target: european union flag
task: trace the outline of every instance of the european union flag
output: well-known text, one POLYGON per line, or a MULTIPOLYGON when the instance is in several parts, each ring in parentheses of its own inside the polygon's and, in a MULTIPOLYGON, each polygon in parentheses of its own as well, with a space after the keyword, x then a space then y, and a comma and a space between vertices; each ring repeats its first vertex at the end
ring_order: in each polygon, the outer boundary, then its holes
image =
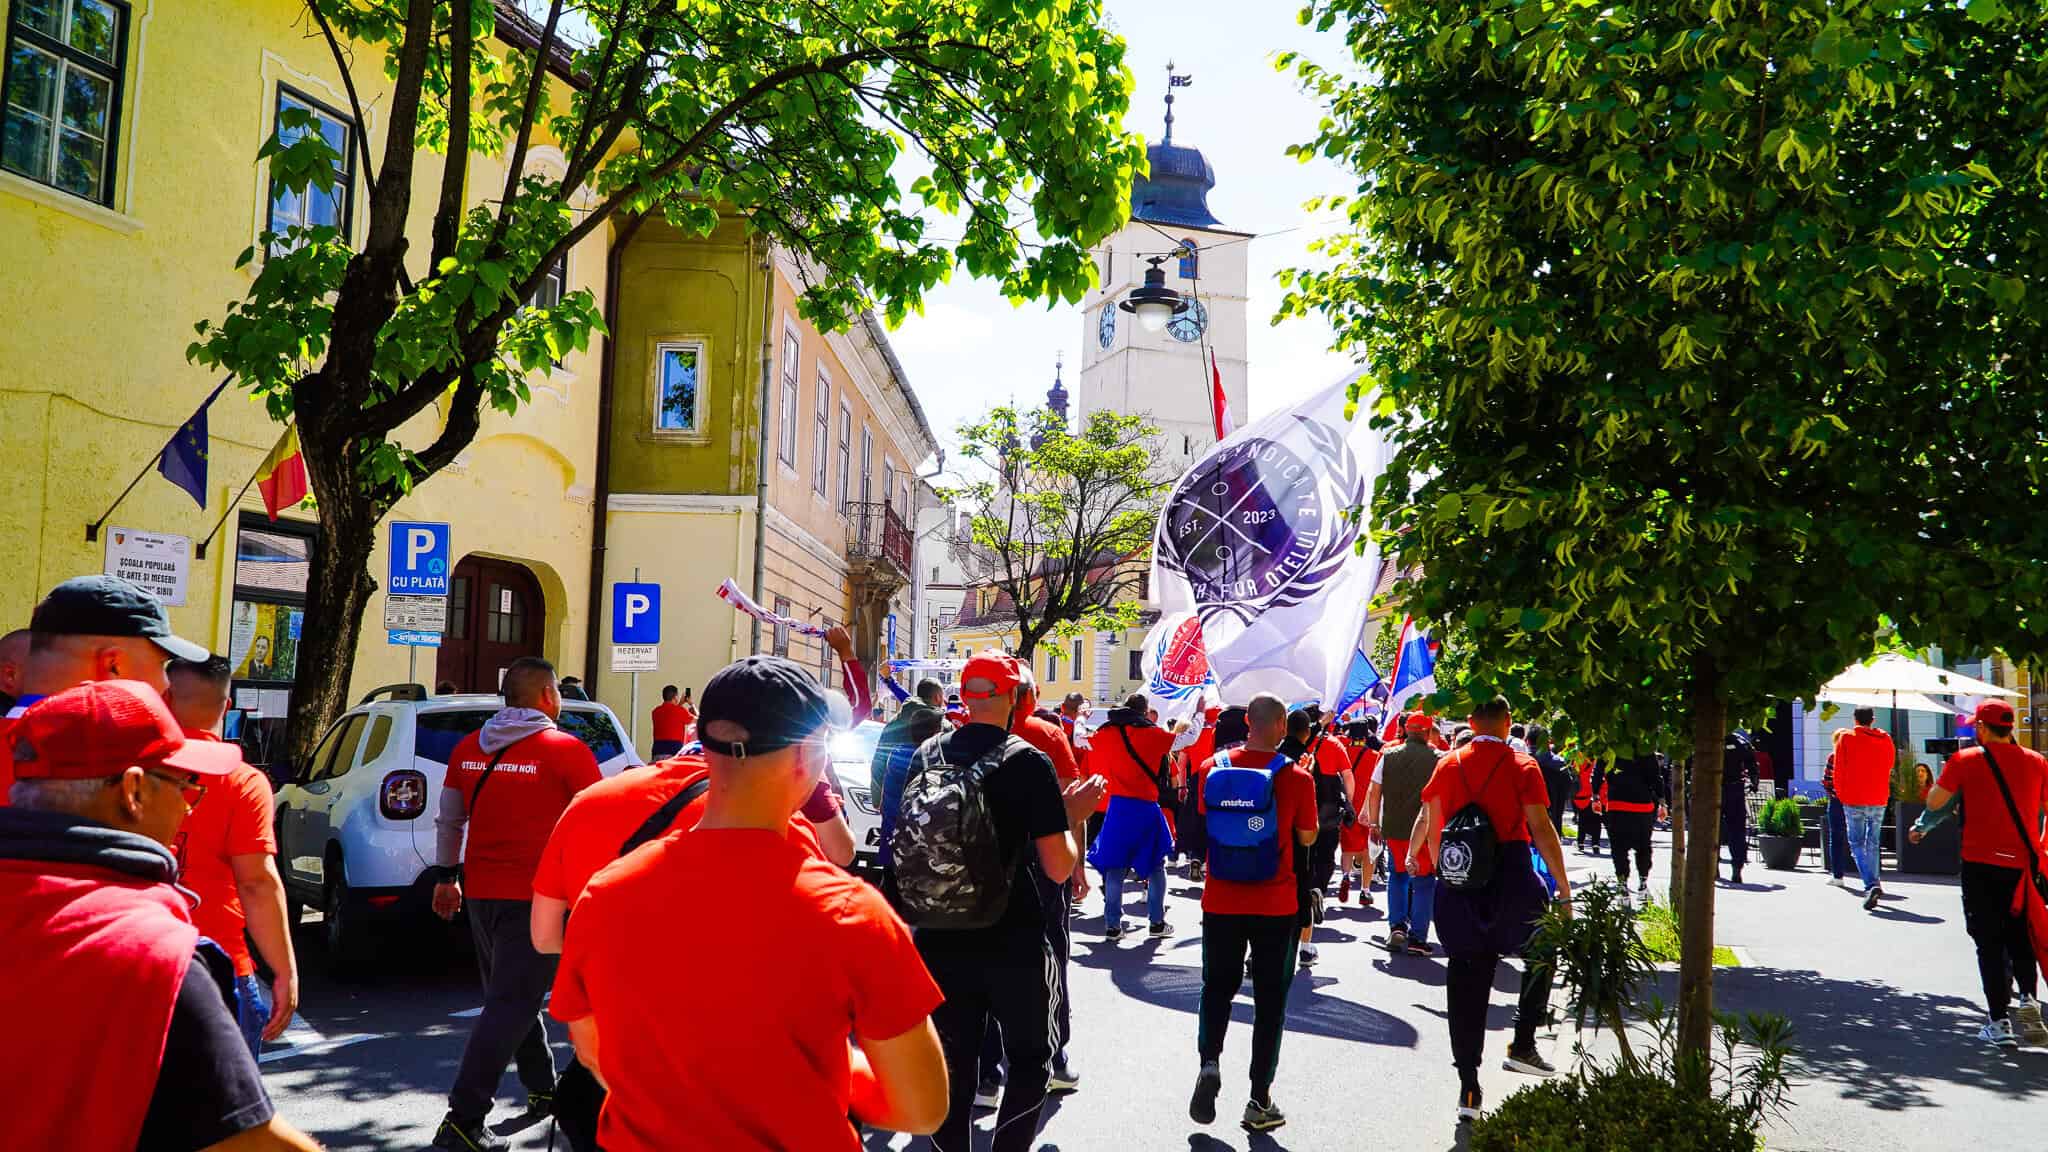
POLYGON ((228 382, 224 379, 173 436, 160 453, 157 470, 172 483, 188 493, 203 510, 206 506, 209 446, 208 409, 228 382))

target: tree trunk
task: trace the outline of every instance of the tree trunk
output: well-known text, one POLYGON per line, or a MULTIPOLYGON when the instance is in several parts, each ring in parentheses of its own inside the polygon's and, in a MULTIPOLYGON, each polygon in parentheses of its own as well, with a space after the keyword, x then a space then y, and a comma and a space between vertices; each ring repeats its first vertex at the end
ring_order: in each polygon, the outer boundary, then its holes
POLYGON ((1690 699, 1693 734, 1693 752, 1688 813, 1692 834, 1686 845, 1683 913, 1680 919, 1680 962, 1678 1049, 1681 1058, 1709 1059, 1713 1032, 1712 959, 1715 896, 1719 846, 1719 816, 1727 704, 1717 662, 1709 655, 1700 655, 1693 662, 1690 699))
POLYGON ((1670 808, 1672 838, 1668 885, 1668 907, 1674 910, 1682 909, 1685 888, 1684 865, 1686 845, 1686 774, 1683 760, 1674 758, 1670 767, 1667 785, 1672 800, 1670 808))
POLYGON ((348 691, 367 606, 379 586, 367 568, 382 515, 356 485, 349 452, 318 453, 302 426, 302 443, 310 485, 317 501, 321 533, 312 550, 310 572, 286 742, 286 761, 294 772, 308 761, 327 729, 349 706, 348 691))

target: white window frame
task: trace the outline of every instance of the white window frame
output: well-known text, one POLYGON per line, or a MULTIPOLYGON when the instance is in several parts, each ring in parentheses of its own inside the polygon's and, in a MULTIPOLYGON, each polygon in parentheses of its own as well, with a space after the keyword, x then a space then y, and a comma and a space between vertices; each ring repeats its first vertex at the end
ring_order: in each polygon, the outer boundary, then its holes
POLYGON ((846 517, 849 500, 850 478, 852 462, 851 451, 851 431, 853 418, 851 403, 842 398, 838 438, 839 472, 837 494, 837 506, 842 517, 846 517))
POLYGON ((828 491, 830 466, 830 420, 832 385, 830 374, 821 361, 817 369, 814 387, 814 459, 812 467, 812 486, 816 495, 822 499, 828 491))
POLYGON ((650 435, 659 439, 708 444, 709 437, 705 400, 710 362, 708 341, 701 337, 666 336, 650 339, 647 375, 647 396, 650 435), (694 351, 697 359, 697 381, 690 426, 686 428, 664 426, 662 422, 665 385, 663 374, 667 354, 672 351, 694 351))
POLYGON ((781 376, 780 421, 778 440, 778 460, 794 472, 797 458, 797 431, 795 423, 798 403, 801 351, 801 338, 794 326, 786 323, 783 340, 783 360, 781 376))
MULTIPOLYGON (((356 136, 363 129, 350 115, 312 96, 299 87, 280 80, 272 88, 272 135, 284 130, 279 117, 287 100, 312 113, 317 120, 331 121, 341 126, 344 134, 336 177, 340 202, 336 227, 341 238, 348 242, 354 235, 356 136)), ((279 190, 275 181, 270 181, 262 214, 262 229, 279 233, 277 203, 279 190)), ((304 207, 315 190, 311 186, 298 195, 300 210, 295 218, 285 222, 287 228, 308 223, 304 207)), ((276 252, 289 251, 292 247, 281 239, 271 250, 276 252)))
POLYGON ((37 110, 7 103, 5 93, 0 91, 0 125, 18 115, 25 120, 41 121, 47 129, 48 152, 41 173, 30 173, 11 168, 0 169, 64 198, 111 209, 120 168, 119 143, 123 125, 123 100, 127 93, 128 42, 133 14, 126 0, 100 0, 102 6, 113 9, 112 60, 105 60, 70 42, 76 0, 56 0, 58 27, 55 37, 26 23, 20 3, 11 4, 1 38, 6 54, 0 57, 0 68, 12 80, 12 57, 18 49, 52 59, 56 66, 52 108, 37 110), (107 110, 100 137, 78 128, 66 129, 64 110, 67 76, 74 71, 104 82, 107 86, 107 110), (99 143, 101 152, 93 195, 87 196, 56 183, 64 132, 99 143))
POLYGON ((864 506, 872 502, 872 473, 874 438, 871 428, 863 424, 861 441, 860 501, 864 506))

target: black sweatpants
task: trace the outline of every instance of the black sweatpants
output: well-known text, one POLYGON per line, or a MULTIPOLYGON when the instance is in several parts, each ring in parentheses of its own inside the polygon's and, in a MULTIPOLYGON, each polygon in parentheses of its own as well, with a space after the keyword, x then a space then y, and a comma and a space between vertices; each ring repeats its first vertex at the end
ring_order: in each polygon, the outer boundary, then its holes
POLYGON ((1316 841, 1309 850, 1309 887, 1317 893, 1326 893, 1329 883, 1334 876, 1341 839, 1341 828, 1331 828, 1327 830, 1319 829, 1316 841))
POLYGON ((2031 998, 2038 993, 2037 966, 2024 918, 2010 913, 2012 897, 2022 877, 2022 870, 1963 860, 1959 877, 1966 929, 1974 943, 1989 1016, 1994 1020, 2005 1020, 2015 982, 2022 994, 2031 998))
POLYGON ((919 940, 921 955, 945 999, 931 1016, 944 1050, 949 1079, 949 1111, 931 1143, 939 1152, 969 1152, 972 1111, 987 1023, 991 1016, 1000 1029, 1007 1074, 991 1152, 1029 1152, 1034 1147, 1053 1058, 1053 1033, 1058 984, 1051 945, 1042 936, 1002 953, 919 940))
POLYGON ((1646 884, 1651 872, 1652 860, 1651 834, 1655 813, 1649 812, 1609 811, 1604 814, 1616 876, 1625 888, 1630 876, 1628 854, 1633 850, 1638 875, 1646 884))
POLYGON ((1298 938, 1297 917, 1207 913, 1203 917, 1202 960, 1202 989, 1198 1030, 1198 1054, 1203 1064, 1220 1060, 1234 1000, 1243 983, 1248 954, 1253 988, 1254 1016, 1249 1087, 1254 1098, 1267 1101, 1276 1072, 1285 1020, 1287 996, 1295 970, 1298 938))
MULTIPOLYGON (((1496 969, 1502 958, 1496 954, 1466 954, 1447 957, 1447 1016, 1454 1063, 1459 1072, 1461 1088, 1478 1086, 1478 1069, 1483 1056, 1489 1000, 1496 969)), ((1519 1000, 1514 1020, 1513 1041, 1514 1048, 1533 1047, 1537 1028, 1546 1018, 1554 973, 1552 966, 1524 957, 1519 1000)))
POLYGON ((1723 793, 1721 817, 1721 839, 1727 849, 1734 873, 1739 875, 1748 862, 1748 829, 1749 825, 1745 791, 1723 793))
MULTIPOLYGON (((1033 874, 1039 884, 1042 906, 1046 912, 1046 934, 1057 963, 1057 978, 1053 1045, 1055 1069, 1064 1068, 1067 1058, 1067 1047, 1071 1039, 1071 1003, 1068 992, 1068 973, 1071 951, 1071 929, 1070 922, 1071 888, 1069 884, 1054 884, 1035 869, 1033 874)), ((1006 1075, 999 1027, 992 1016, 987 1023, 979 1074, 983 1083, 1001 1083, 1006 1075)))
POLYGON ((1590 804, 1583 807, 1574 806, 1577 825, 1577 844, 1582 849, 1586 848, 1589 842, 1594 849, 1599 847, 1601 836, 1601 817, 1590 804))
POLYGON ((508 1061, 516 1062, 519 1078, 528 1092, 553 1093, 557 1074, 540 1012, 554 981, 558 957, 535 951, 530 934, 530 901, 469 899, 466 906, 484 989, 483 1009, 469 1037, 448 1099, 451 1116, 468 1126, 486 1119, 508 1061))

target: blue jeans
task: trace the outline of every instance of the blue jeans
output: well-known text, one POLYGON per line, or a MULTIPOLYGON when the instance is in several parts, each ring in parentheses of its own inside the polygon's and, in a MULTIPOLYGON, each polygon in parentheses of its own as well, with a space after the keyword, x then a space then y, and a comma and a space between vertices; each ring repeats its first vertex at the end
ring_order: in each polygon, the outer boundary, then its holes
POLYGON ((1850 866, 1847 842, 1845 809, 1838 799, 1830 796, 1826 806, 1826 826, 1823 837, 1825 863, 1833 879, 1840 880, 1850 866))
POLYGON ((1879 871, 1880 832, 1886 806, 1845 806, 1847 836, 1852 855, 1866 891, 1880 883, 1879 871))
POLYGON ((1428 939, 1434 905, 1435 883, 1432 877, 1412 878, 1405 870, 1405 857, 1389 851, 1391 867, 1388 882, 1388 904, 1387 915, 1390 928, 1405 928, 1412 940, 1420 942, 1428 939))
POLYGON ((267 994, 268 990, 258 976, 251 974, 236 977, 237 1024, 253 1056, 259 1056, 262 1045, 262 1033, 269 1020, 271 1006, 267 994))
MULTIPOLYGON (((1130 869, 1117 868, 1106 871, 1102 876, 1102 887, 1105 903, 1105 925, 1112 928, 1120 922, 1123 905, 1123 886, 1130 869)), ((1165 868, 1163 861, 1149 878, 1146 900, 1149 924, 1163 923, 1166 888, 1165 868)))

